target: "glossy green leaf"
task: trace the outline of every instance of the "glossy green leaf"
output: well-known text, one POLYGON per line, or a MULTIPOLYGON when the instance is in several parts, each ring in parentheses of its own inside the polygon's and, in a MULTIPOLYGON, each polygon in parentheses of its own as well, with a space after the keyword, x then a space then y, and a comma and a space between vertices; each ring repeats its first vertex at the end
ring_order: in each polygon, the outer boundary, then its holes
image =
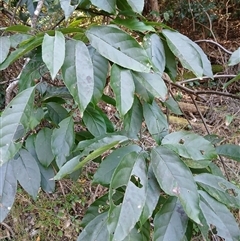
POLYGON ((140 82, 135 78, 134 77, 135 90, 139 98, 143 99, 144 101, 148 103, 152 103, 154 99, 154 97, 140 82))
POLYGON ((87 30, 86 34, 92 46, 103 56, 113 62, 123 67, 137 71, 142 72, 149 72, 151 67, 150 63, 145 50, 141 46, 134 38, 125 32, 113 26, 95 26, 87 30))
POLYGON ((196 134, 185 131, 178 131, 165 136, 162 142, 163 145, 171 149, 177 153, 181 156, 187 158, 192 159, 196 161, 202 161, 200 162, 199 163, 200 167, 207 167, 211 160, 217 158, 216 152, 214 147, 213 147, 211 143, 201 136, 200 136, 196 134))
POLYGON ((144 0, 127 0, 128 4, 131 6, 132 10, 138 13, 141 13, 143 10, 144 4, 144 0))
POLYGON ((89 222, 87 226, 83 229, 78 238, 77 241, 96 241, 96 240, 100 241, 104 241, 108 240, 108 235, 109 237, 108 231, 106 226, 107 224, 107 212, 103 212, 105 213, 102 213, 97 216, 89 222))
POLYGON ((134 101, 132 107, 126 114, 124 117, 124 123, 123 121, 124 127, 124 131, 129 138, 131 138, 136 139, 141 129, 142 125, 143 117, 143 113, 142 106, 140 102, 136 96, 135 95, 134 101))
POLYGON ((39 161, 43 166, 48 167, 52 161, 53 161, 54 157, 51 147, 51 139, 53 131, 50 129, 45 127, 39 131, 36 137, 35 144, 35 148, 37 156, 39 161))
POLYGON ((9 52, 10 48, 10 42, 9 37, 5 36, 1 36, 0 39, 0 50, 1 48, 0 57, 0 63, 2 63, 6 58, 9 52))
POLYGON ((4 220, 7 216, 11 209, 14 202, 15 197, 17 189, 17 181, 16 177, 14 173, 12 160, 8 162, 3 164, 0 168, 0 216, 0 222, 3 222, 4 220))
POLYGON ((160 195, 161 190, 152 169, 152 165, 151 164, 148 170, 148 182, 147 186, 146 199, 143 210, 141 215, 140 220, 141 225, 145 225, 144 224, 152 215, 157 205, 160 195))
POLYGON ((64 108, 59 104, 55 102, 50 102, 46 104, 46 106, 48 110, 48 115, 53 122, 57 124, 58 124, 64 119, 68 117, 68 113, 66 109, 64 108))
POLYGON ((109 13, 114 14, 116 10, 116 0, 91 0, 91 3, 96 6, 96 7, 105 11, 109 13))
POLYGON ((240 189, 238 188, 234 185, 223 178, 221 177, 206 173, 201 174, 197 175, 194 178, 197 183, 210 195, 216 199, 220 202, 224 203, 227 206, 234 208, 240 208, 240 189))
POLYGON ((240 231, 238 225, 235 220, 233 216, 226 206, 218 202, 203 191, 199 191, 199 192, 201 196, 200 206, 204 216, 208 224, 209 228, 213 226, 216 227, 217 233, 217 235, 223 238, 224 240, 229 241, 238 241, 240 238, 240 231))
POLYGON ((216 147, 216 151, 218 155, 222 155, 232 159, 236 161, 240 162, 240 147, 239 145, 227 144, 223 144, 225 145, 221 145, 216 147))
POLYGON ((156 98, 160 98, 162 100, 160 101, 165 101, 167 97, 167 88, 163 80, 159 74, 155 73, 133 73, 133 77, 137 80, 136 81, 140 82, 140 84, 156 98))
POLYGON ((91 58, 93 64, 94 78, 94 82, 93 101, 95 103, 97 103, 100 99, 103 94, 103 91, 106 84, 106 81, 108 73, 109 64, 106 58, 105 58, 101 55, 90 45, 88 48, 91 58))
POLYGON ((75 151, 79 150, 84 149, 82 153, 79 155, 75 157, 70 160, 62 167, 54 178, 56 180, 58 180, 67 175, 81 168, 88 162, 98 157, 115 146, 127 140, 128 139, 124 136, 118 135, 106 135, 106 136, 80 142, 75 151), (86 156, 82 161, 81 159, 85 156, 86 156))
POLYGON ((178 103, 172 98, 174 97, 169 97, 169 99, 167 99, 164 103, 169 110, 173 113, 177 115, 181 115, 183 114, 179 107, 178 103))
POLYGON ((71 151, 73 148, 75 142, 74 127, 74 123, 72 117, 68 117, 60 122, 59 124, 59 128, 54 129, 52 133, 51 140, 52 153, 56 158, 56 162, 59 168, 66 162, 66 157, 70 155, 71 151))
POLYGON ((103 135, 106 133, 107 129, 105 121, 103 117, 99 112, 97 109, 96 109, 91 105, 89 105, 85 111, 83 117, 83 121, 86 126, 88 130, 93 136, 98 137, 103 135))
POLYGON ((233 52, 228 62, 228 66, 232 66, 240 63, 240 46, 238 49, 233 52))
POLYGON ((64 80, 64 82, 69 90, 69 91, 78 105, 82 117, 84 111, 92 98, 94 88, 94 84, 93 67, 90 55, 88 50, 85 44, 81 41, 69 40, 66 44, 66 54, 64 64, 62 68, 62 72, 64 80))
POLYGON ((40 186, 41 177, 39 168, 37 163, 34 157, 27 150, 21 149, 18 153, 17 157, 14 158, 13 163, 15 175, 20 184, 27 193, 35 199, 37 198, 38 193, 40 186))
POLYGON ((184 68, 191 70, 196 76, 201 78, 203 75, 203 66, 201 56, 196 48, 191 45, 192 41, 185 36, 177 32, 172 31, 167 29, 163 29, 165 30, 162 30, 163 35, 166 37, 167 43, 169 47, 174 54, 180 61, 184 68))
POLYGON ((159 212, 155 215, 154 220, 154 241, 168 241, 166 240, 177 241, 182 240, 187 229, 188 217, 185 212, 181 204, 177 198, 175 197, 169 197, 162 207, 159 212))
POLYGON ((166 57, 165 53, 164 46, 160 37, 156 34, 151 34, 153 35, 145 36, 144 41, 144 43, 143 43, 146 50, 150 59, 151 59, 153 64, 157 71, 158 72, 162 75, 165 69, 166 61, 166 57))
POLYGON ((19 140, 26 134, 29 129, 29 119, 31 115, 33 107, 35 88, 34 87, 26 89, 16 96, 9 104, 3 112, 0 118, 0 167, 4 163, 10 160, 15 155, 22 145, 22 142, 19 140))
POLYGON ((136 18, 127 18, 125 19, 118 17, 113 20, 113 22, 116 24, 121 25, 127 27, 127 28, 132 30, 137 31, 144 33, 144 32, 149 31, 155 32, 155 30, 152 26, 148 25, 147 25, 143 22, 136 18))
POLYGON ((143 115, 148 129, 150 133, 157 143, 160 144, 162 139, 168 132, 168 125, 166 117, 161 110, 157 103, 155 101, 151 104, 145 103, 143 105, 143 115))
POLYGON ((111 180, 109 196, 110 202, 110 209, 108 213, 108 222, 107 226, 110 234, 110 241, 115 240, 121 241, 125 239, 130 233, 139 219, 143 209, 146 198, 147 182, 147 168, 146 164, 145 159, 142 153, 131 152, 123 157, 119 164, 115 170, 111 180), (123 200, 121 204, 117 205, 114 202, 112 198, 116 189, 123 186, 127 187, 126 188, 123 200))
POLYGON ((160 147, 153 148, 151 154, 151 159, 152 163, 153 171, 157 179, 159 184, 164 191, 169 195, 178 197, 185 211, 190 218, 197 223, 200 223, 199 216, 200 211, 199 206, 199 198, 197 190, 197 187, 190 170, 174 152, 162 146, 158 146, 160 147))
POLYGON ((113 174, 120 161, 129 153, 134 151, 136 152, 140 152, 141 150, 141 148, 139 146, 135 145, 130 145, 128 146, 122 147, 115 150, 109 155, 104 159, 97 170, 94 175, 93 182, 96 183, 100 184, 104 186, 108 186, 110 183, 113 174))
POLYGON ((129 110, 132 106, 134 99, 135 86, 134 83, 132 75, 130 70, 127 70, 120 67, 116 65, 113 65, 111 69, 111 73, 110 82, 111 88, 112 88, 115 95, 116 101, 116 106, 122 117, 123 116, 124 116, 129 110))
POLYGON ((43 39, 42 46, 42 58, 43 60, 50 72, 52 79, 56 79, 55 78, 60 69, 63 64, 65 56, 65 40, 64 36, 61 32, 57 31, 55 31, 55 36, 50 36, 47 34, 45 34, 43 39))

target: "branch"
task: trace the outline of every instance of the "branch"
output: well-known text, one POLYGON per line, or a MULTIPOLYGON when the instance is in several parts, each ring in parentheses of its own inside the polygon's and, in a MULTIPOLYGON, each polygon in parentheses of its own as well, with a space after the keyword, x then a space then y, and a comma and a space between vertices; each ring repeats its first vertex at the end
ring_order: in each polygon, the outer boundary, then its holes
POLYGON ((44 3, 44 0, 39 0, 36 8, 34 12, 34 14, 31 20, 31 26, 32 28, 36 28, 37 19, 38 19, 40 13, 44 3))

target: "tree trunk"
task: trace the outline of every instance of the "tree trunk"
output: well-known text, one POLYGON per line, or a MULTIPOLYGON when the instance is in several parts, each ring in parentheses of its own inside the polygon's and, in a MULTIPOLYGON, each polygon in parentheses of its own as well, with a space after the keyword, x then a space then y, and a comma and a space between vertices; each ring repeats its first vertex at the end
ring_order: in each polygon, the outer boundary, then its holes
POLYGON ((159 22, 161 21, 159 7, 158 0, 145 0, 145 4, 143 12, 144 17, 145 16, 149 16, 147 17, 151 16, 151 18, 155 21, 159 22))

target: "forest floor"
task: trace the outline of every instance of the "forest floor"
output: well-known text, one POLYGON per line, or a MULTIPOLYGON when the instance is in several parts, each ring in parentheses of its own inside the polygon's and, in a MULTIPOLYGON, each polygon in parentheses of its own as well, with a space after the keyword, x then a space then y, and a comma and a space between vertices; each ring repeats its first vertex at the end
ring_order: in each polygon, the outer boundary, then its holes
MULTIPOLYGON (((17 193, 17 198, 8 218, 0 226, 0 240, 25 241, 72 241, 76 240, 78 235, 81 230, 80 225, 81 220, 87 208, 95 199, 103 194, 105 189, 100 186, 94 186, 90 181, 97 167, 96 163, 92 163, 84 168, 82 176, 76 183, 69 180, 63 180, 57 183, 56 188, 56 192, 49 194, 40 191, 38 199, 34 201, 19 187, 17 193)), ((213 95, 209 95, 205 97, 205 100, 196 100, 199 108, 205 107, 202 112, 211 133, 223 137, 220 143, 231 143, 239 145, 240 141, 240 102, 227 97, 213 95)), ((180 25, 174 24, 173 27, 193 40, 212 40, 219 43, 226 49, 230 51, 236 50, 240 45, 240 21, 231 21, 219 23, 215 23, 211 28, 204 26, 194 25, 193 20, 187 20, 180 25)), ((202 123, 198 112, 191 100, 185 93, 179 93, 176 89, 175 93, 180 98, 180 102, 183 103, 181 107, 185 114, 181 119, 177 118, 170 119, 171 130, 176 130, 189 128, 189 124, 186 120, 186 117, 192 125, 193 130, 203 135, 208 134, 202 123)), ((214 71, 218 74, 237 74, 240 70, 240 66, 231 67, 227 67, 227 62, 229 58, 228 54, 216 45, 208 42, 200 42, 201 46, 213 65, 220 66, 220 71, 214 71)), ((220 161, 216 161, 227 177, 234 183, 240 187, 240 165, 224 158, 225 169, 220 161)), ((197 81, 186 84, 190 88, 197 88, 212 89, 222 91, 222 85, 227 82, 229 78, 222 79, 208 80, 204 83, 197 81)), ((240 93, 240 84, 234 84, 225 90, 235 94, 240 93)), ((187 79, 189 74, 179 69, 179 81, 187 79)), ((240 213, 235 212, 234 215, 240 222, 240 213)), ((196 240, 199 240, 196 234, 196 240)))

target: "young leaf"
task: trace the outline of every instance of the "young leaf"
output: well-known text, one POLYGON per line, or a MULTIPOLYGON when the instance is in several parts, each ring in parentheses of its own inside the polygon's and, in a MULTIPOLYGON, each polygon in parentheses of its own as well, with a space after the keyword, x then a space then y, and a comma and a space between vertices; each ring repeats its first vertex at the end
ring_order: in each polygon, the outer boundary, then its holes
POLYGON ((36 199, 40 187, 40 183, 41 179, 40 172, 38 165, 35 159, 27 150, 21 149, 18 154, 16 158, 14 158, 13 162, 15 175, 20 184, 29 195, 33 197, 33 199, 36 199))
POLYGON ((208 224, 209 229, 212 225, 216 227, 217 231, 217 235, 223 238, 227 241, 238 241, 240 238, 240 233, 238 225, 235 220, 233 216, 226 206, 218 202, 203 191, 199 191, 200 196, 201 194, 200 206, 204 216, 208 224))
POLYGON ((160 210, 155 216, 154 219, 154 241, 163 241, 167 240, 176 241, 182 240, 187 229, 188 217, 185 212, 181 204, 177 198, 175 197, 169 197, 160 210))
POLYGON ((103 56, 113 62, 123 67, 137 71, 142 72, 150 72, 151 66, 147 55, 145 50, 139 44, 135 39, 125 32, 113 26, 95 26, 87 30, 86 34, 92 46, 103 56))
POLYGON ((53 161, 54 157, 51 147, 51 139, 53 131, 51 129, 47 128, 42 128, 38 133, 36 137, 35 144, 35 148, 37 156, 39 161, 43 166, 48 167, 52 161, 53 161))
POLYGON ((103 160, 96 172, 95 172, 93 180, 93 183, 98 183, 104 186, 108 186, 110 183, 113 174, 120 161, 124 158, 124 156, 131 152, 135 151, 136 152, 140 152, 141 150, 141 148, 139 146, 135 145, 131 145, 123 147, 122 147, 115 150, 103 160))
POLYGON ((221 145, 216 147, 216 151, 218 155, 222 155, 232 159, 236 161, 240 162, 240 146, 231 144, 223 144, 225 145, 221 145))
POLYGON ((124 117, 124 131, 125 131, 127 136, 130 138, 136 139, 138 134, 139 134, 142 124, 143 118, 143 113, 142 106, 140 102, 136 96, 135 96, 133 104, 131 109, 128 111, 124 117))
POLYGON ((104 241, 108 240, 108 235, 109 237, 108 231, 106 226, 107 224, 107 212, 105 212, 100 214, 91 220, 84 229, 83 229, 78 238, 77 241, 96 241, 96 240, 100 241, 104 241))
POLYGON ((237 64, 240 63, 240 46, 238 49, 233 52, 228 62, 228 66, 232 66, 237 64))
POLYGON ((159 146, 152 149, 151 156, 153 171, 157 179, 159 184, 164 191, 168 194, 172 196, 177 196, 179 199, 185 211, 190 218, 197 223, 200 223, 199 216, 200 211, 199 206, 199 198, 196 184, 194 181, 192 174, 188 168, 176 154, 172 151, 163 146, 159 146))
POLYGON ((1 36, 0 39, 0 50, 1 48, 0 57, 0 63, 2 63, 6 58, 9 52, 10 46, 10 42, 9 37, 5 36, 1 36))
POLYGON ((160 98, 163 101, 165 101, 167 96, 167 88, 164 82, 159 74, 155 73, 133 73, 133 76, 136 81, 140 82, 140 84, 156 98, 160 98))
POLYGON ((98 103, 99 100, 103 94, 103 91, 106 84, 106 81, 108 72, 109 64, 106 58, 105 58, 101 55, 90 45, 89 44, 88 48, 91 58, 93 64, 94 78, 94 85, 93 98, 92 96, 94 104, 98 103))
POLYGON ((147 127, 150 133, 157 143, 160 144, 162 139, 168 132, 168 125, 167 120, 165 116, 162 112, 160 108, 155 101, 151 104, 153 105, 146 103, 143 104, 143 115, 146 122, 147 127))
POLYGON ((138 13, 141 13, 143 10, 144 4, 144 0, 127 0, 128 4, 131 6, 132 10, 138 13))
POLYGON ((57 166, 60 168, 66 161, 66 157, 69 156, 74 144, 75 139, 74 130, 74 125, 72 117, 68 117, 60 122, 59 124, 59 128, 53 130, 51 138, 51 142, 52 152, 56 159, 57 166))
POLYGON ((190 40, 185 36, 177 32, 172 31, 167 29, 163 29, 165 30, 162 30, 163 35, 166 37, 167 43, 169 47, 174 54, 180 61, 184 68, 191 70, 196 76, 201 78, 203 75, 204 70, 203 72, 202 60, 200 55, 198 51, 192 45, 190 40))
POLYGON ((160 37, 156 34, 151 34, 153 35, 147 36, 144 39, 144 47, 145 47, 149 57, 152 60, 153 64, 157 71, 158 72, 161 74, 164 72, 166 63, 166 57, 165 53, 164 46, 160 37))
POLYGON ((59 31, 55 31, 55 35, 54 37, 50 36, 47 34, 45 34, 42 44, 42 58, 43 60, 50 72, 52 79, 56 79, 55 78, 58 72, 63 64, 65 56, 65 40, 64 35, 60 32, 59 31))
POLYGON ((109 13, 114 14, 116 10, 116 0, 91 0, 91 3, 96 6, 96 7, 105 11, 109 13))
POLYGON ((115 170, 111 181, 110 188, 109 196, 110 202, 110 209, 108 213, 108 222, 107 226, 110 234, 110 241, 115 240, 123 241, 130 233, 139 219, 143 209, 146 198, 147 180, 147 168, 146 164, 145 159, 142 153, 131 152, 122 159, 119 164, 115 170), (123 186, 127 187, 126 189, 122 203, 119 205, 114 204, 113 196, 116 189, 123 186))
POLYGON ((215 176, 211 174, 205 173, 197 175, 194 178, 197 183, 209 194, 220 202, 221 202, 230 207, 235 208, 240 208, 240 189, 238 188, 234 185, 223 178, 221 177, 215 176))
POLYGON ((123 116, 129 111, 129 110, 132 106, 134 99, 135 86, 133 80, 133 78, 130 70, 123 69, 114 64, 111 69, 110 85, 114 92, 116 100, 116 106, 122 117, 123 116))
POLYGON ((106 134, 107 129, 105 121, 103 117, 96 108, 95 110, 93 106, 94 105, 88 105, 88 106, 84 113, 83 117, 83 121, 86 126, 88 130, 93 136, 98 137, 103 135, 106 134))
POLYGON ((200 136, 196 134, 184 131, 179 131, 170 134, 164 137, 162 141, 162 144, 177 153, 181 156, 187 158, 192 159, 196 161, 201 161, 199 164, 200 166, 202 161, 204 163, 201 164, 205 166, 202 167, 207 167, 211 160, 217 157, 215 149, 211 144, 211 143, 201 136, 200 136))
POLYGON ((155 209, 159 199, 161 190, 152 169, 152 165, 151 164, 148 170, 148 182, 146 195, 146 199, 143 210, 141 215, 140 220, 141 225, 145 225, 143 224, 151 217, 153 212, 155 209))
POLYGON ((14 173, 12 160, 8 162, 3 164, 0 168, 0 216, 0 222, 3 222, 6 217, 10 211, 14 202, 15 197, 17 189, 17 181, 16 177, 14 173))
POLYGON ((94 87, 93 67, 90 55, 88 50, 85 44, 81 41, 69 40, 66 44, 66 54, 64 63, 62 68, 62 72, 64 80, 64 82, 69 90, 69 91, 78 105, 82 116, 84 111, 92 98, 94 87))
POLYGON ((18 141, 26 134, 29 129, 29 118, 30 118, 33 106, 35 88, 34 87, 26 89, 16 96, 9 104, 3 112, 0 118, 0 166, 12 158, 22 146, 22 142, 18 141))

